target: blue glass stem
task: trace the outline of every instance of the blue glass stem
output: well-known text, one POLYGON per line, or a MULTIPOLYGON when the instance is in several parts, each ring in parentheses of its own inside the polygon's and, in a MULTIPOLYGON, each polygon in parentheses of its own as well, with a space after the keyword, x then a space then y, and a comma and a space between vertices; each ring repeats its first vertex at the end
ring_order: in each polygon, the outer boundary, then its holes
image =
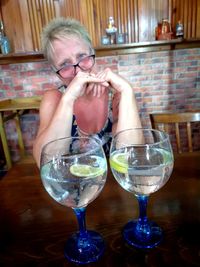
POLYGON ((74 211, 76 215, 78 222, 79 227, 79 231, 78 244, 77 243, 78 248, 80 248, 85 249, 89 247, 90 243, 90 239, 88 233, 86 229, 86 225, 85 216, 86 208, 82 208, 78 209, 74 209, 74 211))
POLYGON ((148 241, 151 237, 151 226, 149 222, 146 213, 147 215, 147 208, 148 200, 148 196, 144 195, 138 195, 136 196, 139 204, 139 218, 137 222, 136 229, 136 234, 139 239, 145 242, 146 241, 148 241))

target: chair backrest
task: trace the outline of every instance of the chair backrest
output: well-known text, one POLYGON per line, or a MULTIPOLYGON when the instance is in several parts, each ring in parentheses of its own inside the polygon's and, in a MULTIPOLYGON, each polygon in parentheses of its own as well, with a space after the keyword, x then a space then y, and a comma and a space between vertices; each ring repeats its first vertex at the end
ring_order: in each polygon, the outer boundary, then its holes
POLYGON ((177 149, 177 153, 189 152, 193 152, 194 150, 194 146, 196 147, 195 150, 200 150, 200 111, 190 111, 192 112, 174 113, 154 113, 150 114, 150 119, 152 126, 152 128, 157 129, 163 130, 169 134, 173 134, 175 138, 176 147, 177 149), (195 143, 194 141, 194 137, 195 131, 197 138, 195 143))
POLYGON ((25 156, 26 155, 24 145, 21 126, 20 122, 20 118, 24 113, 29 111, 30 110, 39 110, 41 99, 42 98, 38 96, 36 97, 26 97, 22 98, 8 99, 0 101, 0 132, 1 142, 5 159, 6 161, 6 167, 7 169, 11 168, 13 163, 11 157, 11 155, 7 139, 8 139, 7 136, 4 123, 14 119, 16 127, 16 130, 18 138, 17 138, 20 155, 21 158, 25 156))

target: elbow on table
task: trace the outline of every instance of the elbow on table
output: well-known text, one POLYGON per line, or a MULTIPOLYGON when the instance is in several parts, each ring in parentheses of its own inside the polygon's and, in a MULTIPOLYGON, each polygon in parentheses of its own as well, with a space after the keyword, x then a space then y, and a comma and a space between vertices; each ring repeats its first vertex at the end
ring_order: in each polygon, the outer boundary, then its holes
POLYGON ((36 138, 33 143, 33 147, 32 151, 33 157, 35 160, 38 167, 39 169, 40 167, 40 161, 41 149, 39 149, 39 146, 36 138))

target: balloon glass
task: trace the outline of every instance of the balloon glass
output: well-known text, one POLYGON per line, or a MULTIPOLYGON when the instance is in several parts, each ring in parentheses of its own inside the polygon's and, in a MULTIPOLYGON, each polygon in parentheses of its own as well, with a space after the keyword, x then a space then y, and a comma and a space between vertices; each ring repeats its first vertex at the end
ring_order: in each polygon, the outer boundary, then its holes
POLYGON ((40 173, 43 185, 49 195, 57 202, 65 206, 73 209, 77 218, 79 227, 79 231, 75 233, 67 240, 64 251, 65 257, 70 261, 77 264, 85 264, 97 261, 102 255, 104 251, 104 243, 103 239, 99 233, 86 229, 85 216, 85 211, 88 204, 95 200, 102 190, 105 184, 107 176, 107 161, 100 140, 90 137, 65 137, 67 138, 58 139, 48 143, 43 147, 41 155, 40 173))
POLYGON ((112 140, 109 159, 112 172, 116 180, 122 188, 136 196, 139 204, 139 219, 130 221, 126 224, 123 230, 123 237, 129 244, 138 248, 152 248, 156 246, 161 242, 163 235, 161 228, 154 222, 150 221, 147 217, 146 212, 149 195, 155 192, 165 185, 172 173, 174 161, 172 149, 169 139, 169 136, 164 132, 151 129, 129 129, 120 132, 115 135, 112 140))

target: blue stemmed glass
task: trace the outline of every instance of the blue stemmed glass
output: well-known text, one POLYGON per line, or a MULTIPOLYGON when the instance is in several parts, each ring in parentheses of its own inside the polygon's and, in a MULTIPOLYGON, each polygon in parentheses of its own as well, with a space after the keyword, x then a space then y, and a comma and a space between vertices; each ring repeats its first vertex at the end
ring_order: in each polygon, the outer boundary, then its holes
POLYGON ((138 200, 139 206, 139 218, 136 220, 132 220, 127 223, 123 229, 123 236, 129 245, 144 249, 148 248, 152 248, 158 245, 161 241, 163 237, 162 229, 154 222, 149 220, 146 213, 149 195, 160 189, 168 180, 172 172, 174 160, 171 146, 168 135, 164 132, 158 130, 148 129, 128 129, 118 133, 113 137, 110 150, 110 164, 113 175, 119 184, 126 190, 134 194, 138 200))
POLYGON ((64 250, 65 257, 70 261, 79 264, 85 264, 97 261, 102 255, 104 251, 104 241, 99 233, 86 229, 85 214, 87 205, 95 199, 100 193, 105 185, 107 174, 107 161, 99 139, 88 137, 67 137, 52 141, 45 145, 42 150, 41 157, 40 172, 43 185, 47 192, 54 200, 63 205, 73 209, 77 218, 79 227, 79 231, 73 234, 67 241, 64 250))

